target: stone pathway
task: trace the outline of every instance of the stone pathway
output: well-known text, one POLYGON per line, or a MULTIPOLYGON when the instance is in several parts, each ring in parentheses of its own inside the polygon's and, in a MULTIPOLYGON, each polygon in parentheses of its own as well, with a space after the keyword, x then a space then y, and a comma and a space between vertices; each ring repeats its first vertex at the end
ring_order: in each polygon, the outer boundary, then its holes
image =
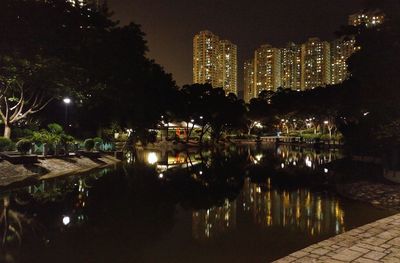
POLYGON ((385 262, 400 262, 400 214, 392 216, 352 230, 308 247, 276 261, 277 263, 292 262, 356 262, 360 263, 385 262))

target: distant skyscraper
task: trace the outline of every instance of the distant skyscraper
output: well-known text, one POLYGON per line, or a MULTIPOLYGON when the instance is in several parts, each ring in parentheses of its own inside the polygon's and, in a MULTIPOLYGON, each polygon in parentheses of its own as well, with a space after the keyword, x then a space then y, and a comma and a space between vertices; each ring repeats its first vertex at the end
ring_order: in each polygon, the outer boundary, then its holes
POLYGON ((383 23, 384 21, 384 14, 379 10, 374 10, 376 11, 361 12, 354 14, 350 15, 349 17, 348 24, 352 26, 357 26, 365 24, 367 27, 371 27, 379 25, 383 23))
POLYGON ((222 87, 227 93, 231 92, 237 94, 237 46, 226 40, 220 41, 219 37, 208 31, 202 31, 195 36, 193 42, 193 82, 202 84, 209 83, 215 88, 222 87))
POLYGON ((201 31, 199 34, 195 35, 193 42, 193 82, 203 84, 208 83, 215 87, 219 86, 218 73, 218 57, 219 41, 219 37, 215 35, 209 31, 201 31))
POLYGON ((322 41, 318 38, 310 38, 307 42, 302 45, 302 84, 301 86, 303 90, 310 89, 321 86, 325 86, 331 82, 331 73, 330 69, 331 65, 330 58, 330 45, 327 41, 322 41))
POLYGON ((331 84, 337 84, 341 83, 346 80, 349 76, 347 60, 356 50, 355 43, 355 39, 353 38, 347 40, 343 39, 338 39, 331 42, 330 46, 331 50, 330 52, 331 56, 331 84))
POLYGON ((233 93, 237 95, 237 46, 233 44, 227 40, 223 40, 219 42, 218 63, 219 63, 218 78, 219 84, 218 86, 223 88, 227 94, 229 93, 233 93))
POLYGON ((301 46, 297 45, 293 43, 289 43, 285 48, 281 49, 281 86, 284 88, 289 88, 295 90, 301 90, 301 71, 302 67, 301 54, 301 46))
POLYGON ((266 44, 267 45, 263 45, 255 51, 254 63, 255 71, 255 94, 257 97, 259 93, 266 90, 276 91, 281 85, 281 71, 280 67, 281 62, 280 51, 278 48, 274 48, 270 45, 266 44))
POLYGON ((249 102, 252 98, 256 97, 254 83, 254 59, 249 60, 245 61, 244 66, 244 91, 243 89, 244 95, 244 100, 245 102, 249 102))

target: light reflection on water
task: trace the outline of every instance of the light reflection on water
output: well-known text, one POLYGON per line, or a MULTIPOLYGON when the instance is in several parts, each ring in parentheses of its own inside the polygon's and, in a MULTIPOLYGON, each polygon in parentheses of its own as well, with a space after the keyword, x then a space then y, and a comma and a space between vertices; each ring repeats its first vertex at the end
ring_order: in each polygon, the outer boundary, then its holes
MULTIPOLYGON (((112 241, 122 237, 118 234, 111 238, 108 229, 116 228, 120 231, 130 233, 129 238, 121 239, 126 246, 133 247, 131 252, 126 252, 119 262, 135 261, 144 262, 158 262, 161 258, 166 262, 187 262, 186 254, 194 262, 219 259, 240 262, 238 253, 246 255, 249 260, 257 262, 258 258, 269 261, 330 236, 341 233, 358 225, 367 223, 390 214, 370 207, 340 199, 326 184, 330 183, 326 173, 329 163, 342 157, 339 151, 317 151, 309 149, 241 147, 232 149, 178 152, 170 151, 142 150, 135 153, 127 153, 127 160, 124 164, 79 176, 46 181, 20 189, 4 193, 7 215, 19 215, 20 222, 8 220, 18 232, 0 230, 5 241, 3 247, 14 251, 12 262, 32 262, 33 257, 42 257, 42 262, 49 262, 61 246, 66 253, 75 254, 65 244, 64 239, 71 238, 73 242, 80 242, 79 231, 85 231, 88 241, 80 243, 83 255, 95 246, 100 259, 108 253, 98 248, 105 245, 112 255, 119 252, 119 246, 112 241), (201 246, 211 244, 217 239, 228 247, 234 244, 243 249, 231 252, 201 246), (247 237, 260 244, 268 243, 270 248, 260 250, 245 243, 247 237), (103 233, 103 243, 98 244, 89 237, 103 233), (22 248, 16 252, 11 248, 17 244, 16 239, 21 240, 22 248), (187 252, 181 248, 181 240, 187 240, 187 234, 192 241, 183 242, 187 252), (159 246, 166 246, 171 253, 165 255, 159 246), (41 231, 30 231, 33 225, 40 226, 41 231), (363 213, 363 217, 351 213, 352 209, 363 213), (169 242, 165 241, 157 235, 167 235, 169 242), (176 243, 180 244, 175 250, 168 247, 176 243), (146 249, 153 249, 152 253, 145 253, 146 249), (137 235, 138 231, 150 234, 137 235), (183 208, 184 213, 176 213, 183 208), (182 234, 172 234, 177 231, 182 234)), ((76 255, 72 258, 77 262, 87 262, 84 258, 76 255)))
POLYGON ((338 198, 311 193, 311 191, 306 189, 279 192, 268 187, 264 190, 257 184, 251 183, 250 178, 245 178, 244 187, 240 196, 233 203, 226 199, 223 206, 193 212, 193 237, 197 239, 203 239, 212 238, 231 230, 235 229, 237 222, 237 210, 240 209, 243 213, 251 215, 254 224, 263 228, 274 227, 295 227, 303 232, 313 236, 324 234, 339 234, 345 232, 344 215, 344 211, 340 206, 338 198))

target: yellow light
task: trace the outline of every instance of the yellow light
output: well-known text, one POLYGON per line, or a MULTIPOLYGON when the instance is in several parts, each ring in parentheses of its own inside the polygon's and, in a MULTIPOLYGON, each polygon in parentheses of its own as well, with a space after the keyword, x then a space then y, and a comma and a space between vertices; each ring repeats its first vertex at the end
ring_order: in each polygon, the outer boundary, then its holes
POLYGON ((158 162, 158 158, 155 152, 150 152, 148 155, 147 159, 148 163, 152 165, 157 163, 158 162))

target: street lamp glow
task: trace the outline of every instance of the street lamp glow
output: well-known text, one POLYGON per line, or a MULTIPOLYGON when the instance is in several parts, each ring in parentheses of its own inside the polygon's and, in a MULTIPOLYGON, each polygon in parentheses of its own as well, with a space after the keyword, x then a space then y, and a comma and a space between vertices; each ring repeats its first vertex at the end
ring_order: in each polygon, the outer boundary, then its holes
POLYGON ((70 217, 68 216, 64 216, 62 220, 62 221, 64 225, 68 225, 70 222, 70 217))
POLYGON ((200 119, 203 119, 203 116, 200 116, 200 119))
POLYGON ((63 101, 65 104, 70 104, 71 103, 71 99, 69 98, 64 98, 63 101))
POLYGON ((150 165, 156 164, 158 162, 158 158, 155 152, 150 152, 148 155, 147 160, 150 165))
POLYGON ((329 124, 329 121, 324 121, 324 123, 325 125, 329 124))

